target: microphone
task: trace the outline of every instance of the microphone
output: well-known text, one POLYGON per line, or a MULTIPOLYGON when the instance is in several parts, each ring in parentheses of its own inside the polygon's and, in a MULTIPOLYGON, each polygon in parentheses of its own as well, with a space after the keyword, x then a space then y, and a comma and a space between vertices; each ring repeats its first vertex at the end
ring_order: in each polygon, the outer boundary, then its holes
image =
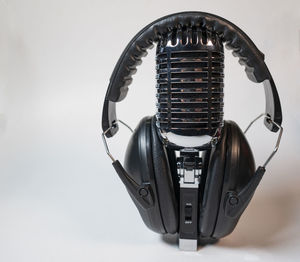
POLYGON ((223 45, 218 35, 201 28, 191 27, 181 27, 170 32, 163 36, 157 46, 156 52, 157 88, 157 103, 156 124, 163 139, 172 145, 182 147, 200 147, 209 143, 214 137, 218 135, 223 124, 223 106, 224 52, 223 45))

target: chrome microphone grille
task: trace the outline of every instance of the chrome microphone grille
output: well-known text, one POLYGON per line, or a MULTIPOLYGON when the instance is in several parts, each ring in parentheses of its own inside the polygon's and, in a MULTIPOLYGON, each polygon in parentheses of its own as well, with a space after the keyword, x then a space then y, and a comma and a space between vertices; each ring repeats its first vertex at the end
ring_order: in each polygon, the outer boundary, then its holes
POLYGON ((157 125, 161 132, 166 133, 171 132, 178 135, 189 136, 193 136, 206 135, 213 136, 218 128, 223 125, 223 104, 224 54, 223 45, 217 35, 213 34, 208 31, 197 28, 181 28, 171 32, 158 43, 156 54, 157 86, 157 125))

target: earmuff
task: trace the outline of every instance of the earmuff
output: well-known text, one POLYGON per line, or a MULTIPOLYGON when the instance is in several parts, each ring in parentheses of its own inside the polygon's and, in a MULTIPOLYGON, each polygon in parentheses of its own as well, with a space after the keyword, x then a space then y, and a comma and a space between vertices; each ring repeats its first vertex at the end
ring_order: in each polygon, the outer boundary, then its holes
MULTIPOLYGON (((113 165, 135 203, 144 222, 151 230, 161 234, 178 232, 180 218, 179 207, 178 179, 176 168, 175 152, 167 147, 160 138, 155 122, 155 117, 146 117, 142 119, 134 131, 127 148, 124 167, 110 154, 104 137, 112 137, 118 130, 118 121, 116 115, 116 103, 125 98, 130 84, 132 80, 131 76, 136 72, 136 66, 141 63, 141 58, 147 54, 146 50, 156 42, 163 38, 165 34, 180 26, 194 26, 203 28, 218 35, 227 46, 239 58, 239 62, 246 67, 245 71, 251 81, 264 83, 266 101, 265 124, 270 131, 276 132, 280 129, 279 140, 282 133, 282 116, 280 102, 274 81, 264 61, 264 56, 245 33, 232 23, 220 17, 211 14, 199 12, 185 12, 167 16, 159 19, 150 24, 143 29, 132 39, 123 52, 112 74, 104 102, 102 119, 103 137, 106 146, 107 152, 113 161, 113 165)), ((198 232, 200 239, 211 241, 216 240, 231 233, 252 197, 256 188, 264 173, 266 164, 255 169, 253 154, 244 134, 234 121, 224 121, 219 141, 204 154, 202 166, 203 166, 199 191, 198 222, 198 232)), ((276 151, 279 144, 278 140, 276 151)))

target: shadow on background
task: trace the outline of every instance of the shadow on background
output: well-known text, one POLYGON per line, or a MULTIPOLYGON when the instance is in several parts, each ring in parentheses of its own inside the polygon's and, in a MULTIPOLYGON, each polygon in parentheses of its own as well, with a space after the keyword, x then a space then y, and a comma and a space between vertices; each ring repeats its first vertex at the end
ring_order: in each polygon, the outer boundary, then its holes
POLYGON ((179 240, 179 236, 178 234, 170 235, 172 234, 167 234, 165 235, 161 235, 161 240, 167 244, 174 246, 178 246, 179 240))

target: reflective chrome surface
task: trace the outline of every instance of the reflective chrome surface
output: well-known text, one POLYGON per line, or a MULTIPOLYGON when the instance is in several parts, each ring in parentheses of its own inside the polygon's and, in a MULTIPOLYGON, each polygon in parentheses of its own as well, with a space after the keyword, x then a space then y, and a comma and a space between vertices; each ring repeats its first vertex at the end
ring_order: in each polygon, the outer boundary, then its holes
POLYGON ((157 126, 168 141, 179 146, 185 147, 192 146, 200 146, 209 142, 211 138, 219 127, 223 125, 223 103, 224 53, 223 46, 218 36, 205 30, 193 28, 184 28, 184 27, 171 32, 158 43, 156 56, 157 84, 157 112, 156 116, 157 122, 157 126))

